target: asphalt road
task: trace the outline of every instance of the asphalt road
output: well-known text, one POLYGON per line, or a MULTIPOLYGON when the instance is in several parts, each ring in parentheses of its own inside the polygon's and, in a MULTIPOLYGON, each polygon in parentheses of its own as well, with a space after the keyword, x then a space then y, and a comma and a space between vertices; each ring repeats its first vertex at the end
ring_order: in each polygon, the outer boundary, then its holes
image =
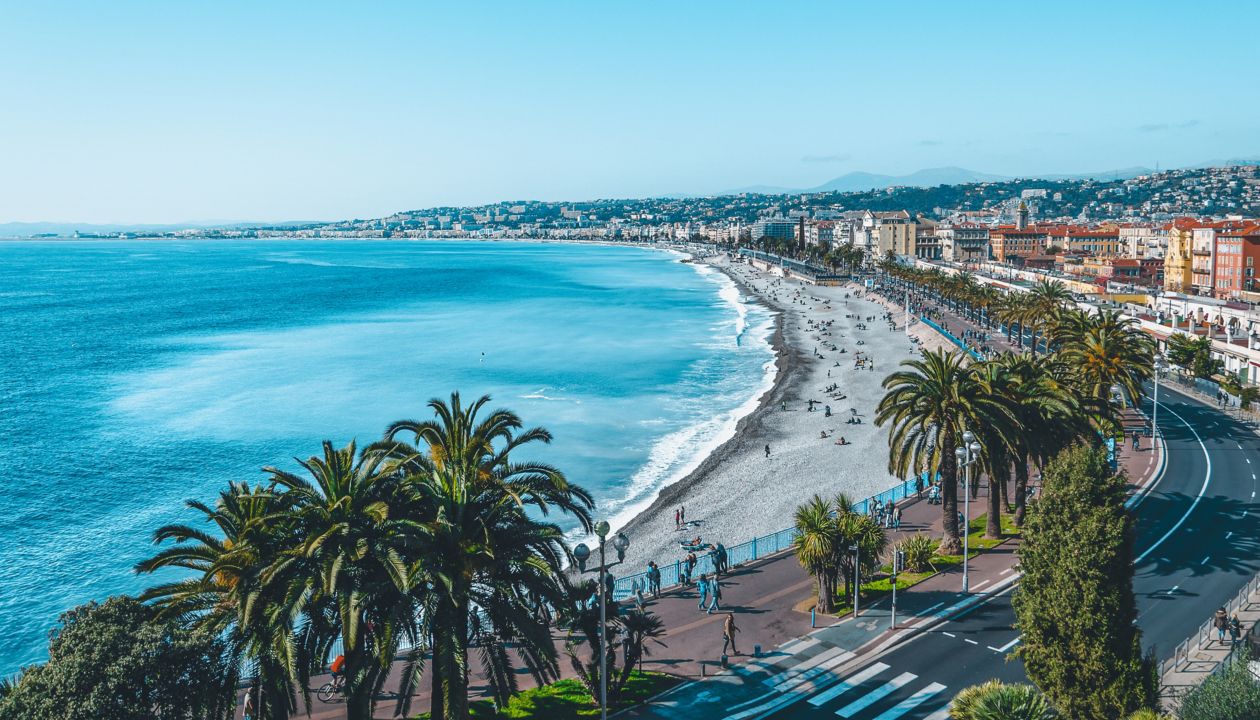
MULTIPOLYGON (((1161 385, 1159 423, 1168 450, 1166 470, 1146 495, 1136 502, 1136 556, 1134 587, 1144 643, 1162 660, 1260 570, 1257 555, 1260 533, 1260 506, 1256 505, 1257 475, 1260 471, 1260 438, 1224 414, 1161 385)), ((944 720, 949 701, 960 689, 995 677, 1007 682, 1027 681, 1022 664, 1012 654, 1018 643, 1009 591, 850 671, 844 681, 769 718, 839 717, 860 720, 944 720)))

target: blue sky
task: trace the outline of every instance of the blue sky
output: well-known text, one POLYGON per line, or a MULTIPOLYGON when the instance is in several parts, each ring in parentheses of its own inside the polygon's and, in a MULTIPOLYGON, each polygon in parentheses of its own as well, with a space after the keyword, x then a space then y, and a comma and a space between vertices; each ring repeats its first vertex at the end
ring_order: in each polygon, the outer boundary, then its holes
POLYGON ((1094 171, 1160 163, 1165 167, 1260 154, 1260 107, 1254 50, 1238 31, 1260 21, 1260 3, 713 2, 438 3, 416 2, 50 2, 0 6, 0 221, 165 222, 370 217, 420 207, 511 199, 576 199, 712 192, 756 184, 808 187, 853 170, 898 174, 949 164, 1002 175, 1094 171))

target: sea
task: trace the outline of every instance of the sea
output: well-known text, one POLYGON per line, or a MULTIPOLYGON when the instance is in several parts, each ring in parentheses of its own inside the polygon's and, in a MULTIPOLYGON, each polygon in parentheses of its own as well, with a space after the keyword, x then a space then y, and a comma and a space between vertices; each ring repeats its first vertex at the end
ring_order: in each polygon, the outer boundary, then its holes
POLYGON ((662 487, 681 478, 727 437, 773 381, 772 318, 765 308, 745 301, 729 277, 672 252, 628 246, 523 242, 253 239, 237 241, 0 241, 0 511, 0 675, 46 659, 47 634, 63 611, 81 603, 141 591, 157 579, 133 573, 134 564, 156 552, 151 533, 165 523, 202 521, 185 500, 212 501, 229 480, 261 481, 263 465, 297 469, 295 459, 319 454, 321 441, 370 443, 397 419, 431 417, 426 401, 458 391, 468 400, 484 395, 555 435, 553 444, 528 447, 528 457, 554 464, 597 496, 599 516, 622 524, 648 505, 662 487))

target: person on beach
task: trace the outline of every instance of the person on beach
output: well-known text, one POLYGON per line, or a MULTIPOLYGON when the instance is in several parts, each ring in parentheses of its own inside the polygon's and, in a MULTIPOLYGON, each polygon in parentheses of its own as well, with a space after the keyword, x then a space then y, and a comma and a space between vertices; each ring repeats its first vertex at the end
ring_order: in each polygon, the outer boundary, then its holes
POLYGON ((711 597, 711 601, 708 607, 706 614, 712 614, 715 609, 720 610, 719 604, 721 597, 721 585, 716 576, 710 581, 709 588, 711 597))
POLYGON ((722 655, 726 655, 728 646, 734 655, 741 655, 737 649, 735 641, 735 633, 742 632, 735 624, 733 612, 728 612, 723 625, 724 642, 722 651, 722 655))
POLYGON ((699 598, 698 609, 704 610, 708 599, 709 589, 709 582, 706 574, 702 574, 697 582, 697 590, 699 598))
POLYGON ((686 524, 685 515, 685 506, 680 506, 680 520, 681 524, 686 524))
POLYGON ((771 453, 769 444, 765 444, 765 457, 769 459, 771 453))
POLYGON ((675 511, 675 524, 677 530, 681 526, 680 519, 680 513, 677 508, 675 511))

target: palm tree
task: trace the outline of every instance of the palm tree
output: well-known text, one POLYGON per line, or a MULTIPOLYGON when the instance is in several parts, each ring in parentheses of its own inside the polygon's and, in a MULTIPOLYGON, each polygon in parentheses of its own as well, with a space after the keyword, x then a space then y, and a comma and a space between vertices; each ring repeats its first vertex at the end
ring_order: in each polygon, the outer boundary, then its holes
POLYGON ((1153 372, 1154 344, 1139 327, 1136 320, 1123 317, 1116 311, 1101 311, 1098 315, 1085 318, 1073 318, 1060 330, 1062 360, 1074 370, 1079 390, 1083 395, 1104 401, 1110 397, 1112 387, 1118 385, 1134 400, 1143 393, 1142 384, 1153 372))
MULTIPOLYGON (((229 667, 240 668, 249 662, 254 668, 252 681, 259 690, 255 707, 260 718, 284 720, 296 712, 293 678, 306 663, 296 655, 292 627, 270 612, 277 599, 264 582, 264 570, 279 557, 293 535, 287 513, 293 508, 289 498, 269 487, 232 482, 212 506, 190 499, 185 505, 201 514, 216 533, 180 524, 163 526, 153 533, 155 545, 170 541, 175 544, 136 565, 137 573, 153 573, 170 567, 193 573, 188 577, 150 587, 139 599, 153 602, 165 617, 191 617, 196 625, 223 635, 233 656, 229 667)), ((225 679, 234 686, 236 676, 225 679)))
POLYGON ((1063 283, 1056 281, 1050 281, 1042 279, 1028 292, 1032 335, 1031 352, 1035 357, 1037 349, 1037 338, 1038 330, 1052 321, 1059 311, 1072 300, 1071 293, 1063 283))
POLYGON ((883 383, 886 392, 877 409, 876 424, 891 424, 889 443, 889 472, 900 477, 926 472, 940 473, 943 496, 942 504, 944 535, 941 546, 941 554, 957 554, 960 550, 957 510, 957 462, 953 451, 961 444, 964 430, 988 427, 1009 427, 1014 425, 1014 406, 1010 400, 989 391, 975 371, 969 368, 963 354, 939 350, 924 354, 922 359, 902 361, 903 369, 888 376, 883 383))
POLYGON ((307 658, 325 658, 335 639, 340 642, 344 663, 344 685, 349 720, 371 720, 375 697, 382 687, 396 653, 403 641, 417 647, 422 641, 418 625, 419 608, 415 600, 425 567, 417 548, 426 547, 426 529, 406 518, 402 510, 410 499, 398 471, 398 463, 376 449, 357 454, 354 441, 340 449, 325 440, 322 456, 299 462, 309 478, 275 468, 266 468, 276 486, 284 489, 295 505, 292 513, 296 542, 264 571, 269 583, 283 590, 283 597, 274 613, 277 618, 307 617, 309 622, 300 631, 307 658))
POLYGON ((835 611, 834 601, 839 570, 836 563, 837 551, 837 536, 831 503, 815 494, 810 500, 796 509, 794 516, 794 523, 797 533, 794 543, 794 550, 801 567, 817 581, 817 608, 820 613, 831 614, 835 611))
POLYGON ((1053 720, 1060 716, 1036 687, 1026 684, 1004 684, 994 679, 982 684, 965 688, 956 695, 950 708, 950 717, 956 720, 1053 720))
POLYGON ((526 444, 551 441, 551 434, 541 427, 523 430, 520 418, 506 409, 479 415, 490 399, 485 395, 466 407, 455 392, 448 402, 436 398, 427 404, 437 417, 427 421, 405 420, 392 424, 379 446, 400 461, 419 497, 408 514, 425 527, 430 550, 424 562, 431 581, 423 614, 433 656, 430 678, 433 686, 432 717, 462 720, 468 717, 467 653, 474 641, 481 647, 496 698, 503 700, 516 689, 507 646, 513 645, 540 683, 559 673, 555 651, 547 626, 537 620, 539 598, 556 605, 564 591, 561 570, 568 556, 559 527, 530 517, 527 509, 545 516, 555 509, 575 516, 584 530, 591 531, 592 498, 585 490, 569 483, 560 471, 546 464, 514 461, 513 454, 526 444), (413 436, 414 445, 401 441, 401 436, 413 436))

